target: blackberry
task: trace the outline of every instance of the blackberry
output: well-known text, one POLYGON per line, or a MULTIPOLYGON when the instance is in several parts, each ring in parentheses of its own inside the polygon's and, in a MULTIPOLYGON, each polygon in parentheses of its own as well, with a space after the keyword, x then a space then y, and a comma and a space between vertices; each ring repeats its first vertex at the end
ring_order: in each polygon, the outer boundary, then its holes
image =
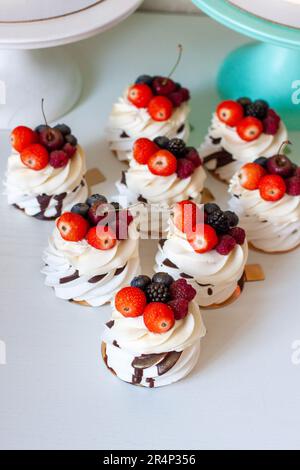
POLYGON ((215 211, 218 210, 220 210, 220 208, 217 204, 213 203, 207 203, 205 204, 204 205, 204 210, 207 214, 211 214, 215 211))
POLYGON ((258 119, 263 120, 267 117, 268 109, 268 104, 262 100, 258 100, 253 103, 250 104, 245 107, 245 112, 246 116, 249 116, 254 117, 258 119))
POLYGON ((150 283, 151 283, 151 279, 147 276, 145 275, 141 275, 134 278, 131 283, 131 286, 134 287, 141 288, 139 289, 145 290, 150 283))
POLYGON ((137 84, 146 84, 151 87, 153 81, 153 77, 145 74, 138 77, 135 82, 137 84))
POLYGON ((207 223, 212 226, 215 230, 222 233, 226 233, 228 232, 230 228, 229 221, 227 217, 223 212, 223 211, 219 209, 220 210, 215 210, 215 211, 208 215, 207 223))
POLYGON ((174 281, 173 277, 168 274, 169 273, 162 272, 158 272, 153 276, 152 281, 154 283, 159 283, 163 284, 167 286, 170 286, 174 281))
POLYGON ((170 140, 168 146, 168 150, 177 157, 181 156, 184 153, 186 146, 185 142, 181 139, 177 138, 174 138, 170 140))
POLYGON ((258 158, 253 162, 260 165, 265 168, 267 164, 268 160, 268 158, 264 157, 260 157, 258 158))
POLYGON ((169 287, 162 283, 152 283, 147 286, 146 291, 147 296, 149 302, 161 302, 166 303, 169 299, 169 287))
POLYGON ((230 228, 236 227, 237 226, 239 222, 239 218, 238 217, 234 212, 230 211, 225 211, 224 214, 227 218, 229 223, 230 228))
POLYGON ((250 98, 246 97, 242 97, 240 98, 236 101, 244 107, 244 108, 252 103, 252 100, 250 98))
POLYGON ((169 145, 169 141, 170 141, 168 137, 162 136, 160 136, 154 139, 154 143, 159 146, 159 147, 163 149, 167 149, 169 145))

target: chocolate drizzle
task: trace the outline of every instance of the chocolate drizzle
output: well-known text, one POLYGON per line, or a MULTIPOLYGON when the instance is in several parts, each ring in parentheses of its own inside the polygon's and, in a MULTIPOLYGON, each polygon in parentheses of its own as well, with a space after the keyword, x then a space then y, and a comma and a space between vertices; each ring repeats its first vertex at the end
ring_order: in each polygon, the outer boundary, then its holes
POLYGON ((211 136, 210 135, 210 139, 213 145, 218 145, 220 144, 222 139, 220 138, 215 138, 211 136))
POLYGON ((148 203, 147 199, 142 196, 143 195, 139 195, 137 199, 138 202, 139 200, 139 202, 147 204, 148 203))
POLYGON ((127 186, 126 176, 126 172, 124 171, 122 171, 122 173, 120 183, 126 186, 127 186))
POLYGON ((191 276, 185 273, 180 273, 180 277, 184 278, 185 279, 193 279, 193 276, 191 276))
POLYGON ((216 160, 216 168, 219 168, 225 166, 230 163, 235 161, 235 160, 232 155, 228 152, 226 150, 222 149, 222 150, 213 153, 206 157, 204 157, 204 163, 207 163, 212 160, 216 160))
POLYGON ((115 322, 113 321, 115 320, 110 320, 110 321, 106 323, 106 326, 110 329, 113 327, 115 322))
POLYGON ((166 241, 166 239, 160 239, 159 241, 159 245, 162 249, 163 248, 166 241))
POLYGON ((182 133, 185 128, 185 124, 184 123, 178 128, 177 133, 178 134, 182 133))
POLYGON ((88 282, 94 284, 92 283, 97 283, 101 281, 101 280, 107 276, 107 273, 105 273, 103 274, 94 276, 88 280, 88 282))
POLYGON ((129 138, 129 135, 124 131, 120 134, 120 138, 129 138))
MULTIPOLYGON (((177 362, 181 356, 182 352, 172 351, 171 352, 158 354, 144 354, 140 356, 135 357, 131 365, 132 365, 134 372, 132 376, 132 384, 140 384, 144 375, 144 370, 156 366, 158 376, 161 376, 167 373, 177 362)), ((150 378, 146 378, 146 382, 149 383, 149 387, 153 389, 154 385, 155 379, 148 377, 150 378)))
POLYGON ((127 265, 127 262, 123 267, 116 269, 115 274, 114 272, 114 276, 117 276, 121 274, 125 269, 127 265))
POLYGON ((79 278, 79 272, 77 269, 73 274, 62 278, 59 281, 59 283, 62 284, 68 283, 73 281, 79 278))
POLYGON ((167 258, 163 261, 163 263, 162 264, 166 266, 171 268, 178 269, 178 268, 172 261, 167 258))

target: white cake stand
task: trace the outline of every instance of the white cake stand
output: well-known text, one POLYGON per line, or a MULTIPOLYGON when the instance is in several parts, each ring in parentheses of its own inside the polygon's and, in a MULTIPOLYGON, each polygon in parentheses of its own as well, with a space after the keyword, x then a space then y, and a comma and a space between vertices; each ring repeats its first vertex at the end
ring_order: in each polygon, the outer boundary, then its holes
POLYGON ((78 41, 92 36, 112 27, 135 11, 143 0, 103 0, 83 10, 49 19, 0 22, 0 129, 9 129, 21 123, 33 126, 41 121, 40 101, 42 97, 45 99, 48 119, 50 122, 58 119, 72 108, 80 96, 82 85, 80 72, 76 61, 63 48, 53 47, 78 41))

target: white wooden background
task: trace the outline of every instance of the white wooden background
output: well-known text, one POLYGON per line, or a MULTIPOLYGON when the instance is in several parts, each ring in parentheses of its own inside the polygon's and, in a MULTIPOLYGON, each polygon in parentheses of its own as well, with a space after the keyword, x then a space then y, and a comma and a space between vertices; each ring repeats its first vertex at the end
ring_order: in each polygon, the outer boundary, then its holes
POLYGON ((141 8, 145 10, 154 11, 164 11, 177 12, 198 13, 202 12, 195 6, 194 6, 191 0, 145 0, 141 8))

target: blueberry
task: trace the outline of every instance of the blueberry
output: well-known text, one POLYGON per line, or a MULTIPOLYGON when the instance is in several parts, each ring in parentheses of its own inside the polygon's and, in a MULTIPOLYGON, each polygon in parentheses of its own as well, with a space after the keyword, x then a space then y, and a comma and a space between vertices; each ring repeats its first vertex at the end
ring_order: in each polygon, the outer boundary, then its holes
POLYGON ((153 283, 157 283, 162 284, 169 287, 174 281, 173 277, 171 276, 167 273, 163 272, 158 272, 160 273, 157 273, 153 276, 152 281, 153 283))
POLYGON ((65 137, 65 141, 69 143, 74 146, 76 146, 78 142, 76 137, 72 134, 69 134, 64 136, 65 137))
POLYGON ((131 285, 133 287, 137 287, 143 290, 145 290, 150 283, 151 283, 151 279, 147 276, 145 275, 141 275, 136 277, 132 280, 131 285))
POLYGON ((216 211, 219 211, 220 209, 218 205, 214 203, 208 203, 204 205, 204 209, 207 214, 211 214, 216 211))
POLYGON ((56 124, 58 125, 54 126, 55 129, 59 129, 64 136, 69 135, 67 134, 71 134, 71 128, 65 124, 56 124))
POLYGON ((266 167, 268 160, 268 158, 264 157, 260 157, 258 158, 253 162, 257 164, 258 164, 263 167, 266 167))
POLYGON ((159 147, 163 149, 167 149, 169 145, 169 140, 168 138, 164 136, 161 136, 154 139, 154 143, 159 146, 159 147))
POLYGON ((71 212, 74 213, 78 214, 84 217, 86 217, 88 213, 89 209, 89 205, 85 203, 78 203, 72 207, 71 212))
POLYGON ((252 102, 252 100, 250 98, 246 97, 242 97, 238 99, 237 102, 243 106, 244 107, 245 107, 251 104, 252 102))
POLYGON ((225 211, 224 214, 226 217, 229 223, 230 228, 236 227, 237 226, 239 222, 239 218, 238 217, 234 212, 230 211, 225 211))
POLYGON ((153 77, 149 75, 144 74, 144 75, 139 76, 135 82, 137 84, 148 84, 146 85, 151 86, 153 81, 153 77))
POLYGON ((105 196, 98 194, 93 194, 88 198, 86 202, 89 207, 90 205, 90 207, 94 204, 98 202, 101 203, 107 203, 107 198, 106 200, 105 196))
POLYGON ((35 128, 35 131, 39 133, 48 128, 48 126, 44 124, 42 124, 38 126, 35 128))

